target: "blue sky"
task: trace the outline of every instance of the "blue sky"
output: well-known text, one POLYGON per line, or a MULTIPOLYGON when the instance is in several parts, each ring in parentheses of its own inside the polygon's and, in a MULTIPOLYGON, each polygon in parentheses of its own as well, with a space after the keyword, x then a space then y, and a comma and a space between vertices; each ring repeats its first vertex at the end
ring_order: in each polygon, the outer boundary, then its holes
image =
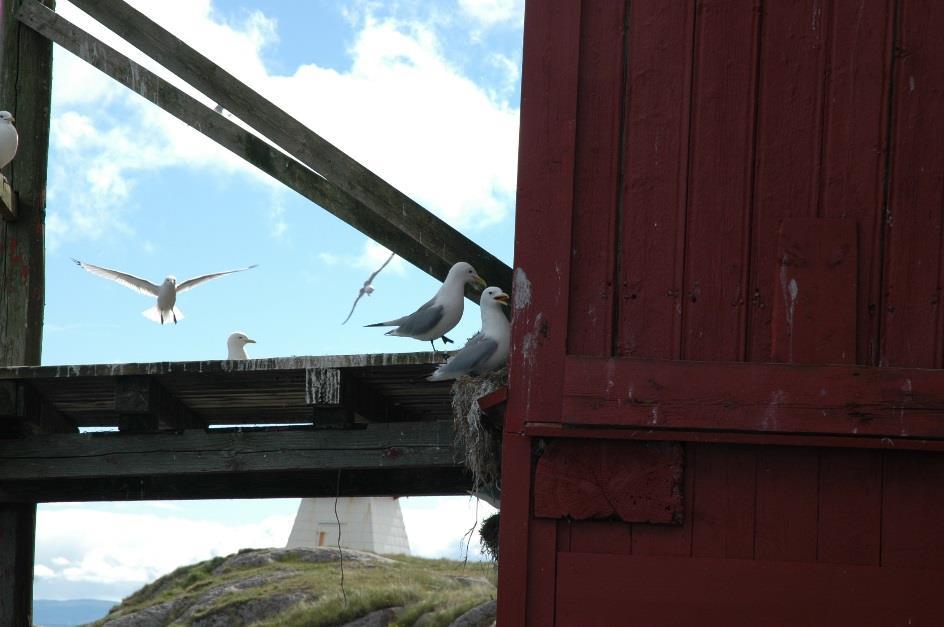
MULTIPOLYGON (((225 337, 241 329, 259 342, 249 347, 251 357, 416 351, 429 346, 361 326, 409 312, 435 292, 438 282, 398 259, 375 280, 376 293, 362 300, 348 325, 340 326, 364 278, 386 258, 384 250, 322 209, 275 182, 59 48, 55 57, 47 221, 47 286, 43 364, 56 364, 213 359, 225 357, 225 337), (178 325, 160 327, 139 314, 153 303, 146 297, 79 270, 71 257, 136 274, 157 283, 169 273, 181 280, 200 274, 258 263, 258 269, 213 281, 181 296, 178 305, 187 317, 178 325)), ((466 0, 369 2, 208 0, 136 1, 135 5, 506 262, 512 262, 523 0, 466 0)), ((297 499, 257 501, 90 504, 60 504, 40 506, 35 593, 36 598, 118 598, 177 565, 247 546, 285 543, 297 499), (178 542, 182 530, 203 541, 184 547, 178 542)), ((404 514, 414 552, 432 556, 456 554, 459 539, 475 521, 475 503, 460 499, 404 499, 404 514)), ((128 48, 65 1, 56 10, 124 51, 128 48)), ((479 328, 478 308, 468 302, 462 324, 449 335, 460 342, 479 328)))

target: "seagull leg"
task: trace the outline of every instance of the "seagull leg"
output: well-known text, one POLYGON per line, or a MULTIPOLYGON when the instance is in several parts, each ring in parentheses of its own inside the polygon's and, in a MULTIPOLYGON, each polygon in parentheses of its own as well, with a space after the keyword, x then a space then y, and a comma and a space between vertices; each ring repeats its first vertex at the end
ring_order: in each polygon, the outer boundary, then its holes
POLYGON ((159 311, 160 322, 162 326, 164 322, 163 312, 160 309, 159 311))
POLYGON ((173 320, 175 324, 177 324, 177 320, 176 315, 174 312, 172 312, 173 320))

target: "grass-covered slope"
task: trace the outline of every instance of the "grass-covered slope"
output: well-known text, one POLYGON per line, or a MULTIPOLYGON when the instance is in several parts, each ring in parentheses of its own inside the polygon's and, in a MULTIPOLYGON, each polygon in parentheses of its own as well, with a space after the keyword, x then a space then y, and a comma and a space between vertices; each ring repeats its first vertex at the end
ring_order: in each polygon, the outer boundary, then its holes
POLYGON ((496 598, 492 565, 406 557, 386 557, 344 549, 344 587, 347 599, 342 595, 340 566, 337 549, 323 547, 318 549, 278 549, 246 550, 224 558, 220 557, 178 569, 133 593, 95 625, 105 627, 161 627, 165 626, 220 627, 229 626, 290 627, 341 626, 369 616, 366 625, 435 626, 459 625, 469 627, 493 624, 495 611, 489 606, 479 607, 496 598))

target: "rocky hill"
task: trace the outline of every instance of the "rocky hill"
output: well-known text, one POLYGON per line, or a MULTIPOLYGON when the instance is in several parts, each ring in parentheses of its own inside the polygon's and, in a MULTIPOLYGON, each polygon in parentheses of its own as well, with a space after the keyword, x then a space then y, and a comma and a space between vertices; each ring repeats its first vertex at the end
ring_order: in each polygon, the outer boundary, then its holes
POLYGON ((494 575, 491 564, 467 563, 399 556, 387 557, 347 549, 343 550, 344 596, 341 586, 341 564, 338 549, 324 547, 316 549, 274 549, 246 550, 178 569, 133 593, 94 626, 107 627, 226 627, 243 626, 266 627, 311 627, 318 626, 383 627, 389 625, 427 627, 482 627, 495 624, 494 575))

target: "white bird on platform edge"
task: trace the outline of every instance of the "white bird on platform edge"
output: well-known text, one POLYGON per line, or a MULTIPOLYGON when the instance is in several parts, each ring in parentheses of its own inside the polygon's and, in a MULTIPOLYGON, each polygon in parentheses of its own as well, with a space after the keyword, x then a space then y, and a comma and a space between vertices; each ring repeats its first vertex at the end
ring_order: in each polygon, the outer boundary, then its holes
POLYGON ((431 381, 437 381, 455 379, 464 375, 481 375, 497 369, 505 365, 509 353, 511 334, 510 323, 500 307, 509 305, 509 295, 497 287, 488 287, 481 295, 480 304, 482 323, 481 331, 468 340, 465 346, 450 358, 431 375, 427 379, 431 381))
POLYGON ((468 262, 458 262, 451 267, 444 282, 433 298, 409 315, 389 321, 366 325, 367 327, 390 326, 398 327, 386 333, 387 335, 407 337, 430 342, 435 353, 434 339, 441 338, 444 343, 453 343, 444 334, 453 329, 459 322, 462 316, 464 304, 464 289, 466 284, 472 284, 482 289, 487 285, 468 262))
POLYGON ((238 331, 230 334, 227 339, 227 350, 228 354, 227 359, 232 360, 246 360, 249 359, 244 347, 249 343, 256 343, 256 341, 250 338, 244 333, 238 331))
POLYGON ((145 317, 161 324, 171 319, 176 323, 183 318, 183 314, 176 306, 176 299, 178 294, 191 289, 202 283, 222 276, 255 268, 256 264, 243 268, 207 274, 192 278, 178 284, 174 276, 167 276, 161 285, 157 285, 146 280, 123 272, 102 267, 72 259, 78 266, 95 275, 112 280, 131 289, 146 295, 156 296, 157 300, 156 305, 141 312, 145 317))
POLYGON ((16 154, 18 146, 18 134, 14 124, 15 120, 12 114, 7 111, 0 111, 0 168, 5 167, 12 161, 16 154))

